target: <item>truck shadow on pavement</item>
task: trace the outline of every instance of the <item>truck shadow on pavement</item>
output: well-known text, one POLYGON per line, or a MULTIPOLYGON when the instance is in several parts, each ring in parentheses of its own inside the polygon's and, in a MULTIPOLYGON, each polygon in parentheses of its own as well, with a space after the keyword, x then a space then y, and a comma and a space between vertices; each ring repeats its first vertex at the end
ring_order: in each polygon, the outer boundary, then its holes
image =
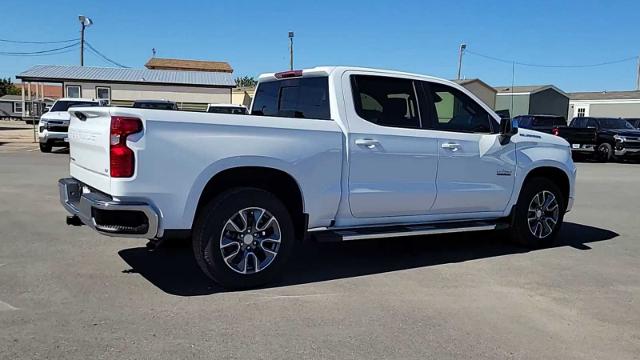
MULTIPOLYGON (((510 243, 498 233, 490 232, 455 234, 440 236, 386 239, 340 243, 324 243, 306 242, 297 247, 296 252, 288 265, 283 278, 267 287, 278 287, 375 274, 407 269, 473 260, 534 251, 510 243)), ((208 295, 225 291, 202 274, 193 257, 190 246, 166 247, 151 251, 145 247, 130 248, 119 251, 119 255, 131 268, 122 271, 126 273, 139 274, 166 293, 181 296, 191 296, 208 295)), ((618 234, 612 231, 574 223, 565 223, 554 247, 568 246, 580 250, 590 250, 589 243, 614 239, 618 234)))

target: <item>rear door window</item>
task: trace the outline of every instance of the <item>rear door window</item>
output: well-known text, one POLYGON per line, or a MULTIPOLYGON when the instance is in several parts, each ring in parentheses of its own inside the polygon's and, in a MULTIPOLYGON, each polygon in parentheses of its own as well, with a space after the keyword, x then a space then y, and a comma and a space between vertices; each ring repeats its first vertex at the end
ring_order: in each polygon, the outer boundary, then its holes
POLYGON ((358 75, 351 75, 351 81, 356 113, 363 119, 374 124, 382 126, 402 128, 414 128, 416 129, 421 127, 421 120, 419 112, 415 87, 413 80, 380 76, 358 75))
POLYGON ((261 82, 258 87, 255 97, 252 109, 252 115, 299 118, 330 120, 330 110, 328 88, 328 77, 305 77, 299 78, 261 82))

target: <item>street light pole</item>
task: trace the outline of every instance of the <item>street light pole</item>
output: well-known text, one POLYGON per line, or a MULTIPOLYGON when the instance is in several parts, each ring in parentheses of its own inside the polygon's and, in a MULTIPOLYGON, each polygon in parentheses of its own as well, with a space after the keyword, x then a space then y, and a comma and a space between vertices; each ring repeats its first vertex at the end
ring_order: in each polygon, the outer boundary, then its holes
POLYGON ((289 43, 290 61, 290 70, 293 70, 293 43, 294 33, 293 31, 289 31, 288 35, 289 39, 289 43))
POLYGON ((464 52, 464 51, 466 48, 466 44, 462 43, 459 48, 458 71, 457 69, 457 80, 460 80, 461 78, 462 60, 464 52))
POLYGON ((89 18, 83 15, 79 15, 79 17, 78 18, 81 24, 80 48, 80 66, 84 66, 84 46, 85 42, 84 39, 85 29, 93 24, 92 20, 89 18))
POLYGON ((638 58, 637 72, 636 85, 636 90, 640 91, 640 55, 638 58))

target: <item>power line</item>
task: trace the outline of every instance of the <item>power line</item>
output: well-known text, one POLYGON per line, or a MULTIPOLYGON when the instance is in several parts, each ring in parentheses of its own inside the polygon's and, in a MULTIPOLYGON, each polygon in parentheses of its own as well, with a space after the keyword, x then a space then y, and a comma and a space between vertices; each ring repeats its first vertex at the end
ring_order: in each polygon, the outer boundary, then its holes
POLYGON ((17 56, 28 56, 32 55, 45 54, 55 52, 61 50, 68 49, 79 45, 79 41, 77 43, 57 48, 45 50, 29 52, 6 52, 0 51, 0 55, 17 56))
POLYGON ((80 39, 76 38, 74 39, 63 40, 55 41, 24 41, 16 40, 0 39, 0 42, 10 43, 23 44, 54 44, 67 43, 77 41, 80 39))
POLYGON ((532 67, 549 68, 586 68, 603 66, 621 63, 626 62, 633 60, 637 60, 638 56, 634 56, 621 59, 591 64, 566 65, 546 64, 538 64, 526 63, 487 55, 479 53, 466 49, 466 53, 468 53, 476 56, 495 61, 510 64, 514 64, 522 66, 532 67))
POLYGON ((128 68, 130 67, 121 64, 111 59, 96 49, 89 43, 85 40, 85 45, 93 52, 100 57, 106 61, 116 66, 123 68, 128 68))
POLYGON ((0 54, 0 56, 19 57, 30 57, 49 56, 63 54, 72 52, 77 51, 78 44, 77 43, 75 47, 64 50, 57 51, 55 52, 51 52, 39 54, 32 54, 12 55, 6 55, 0 54))

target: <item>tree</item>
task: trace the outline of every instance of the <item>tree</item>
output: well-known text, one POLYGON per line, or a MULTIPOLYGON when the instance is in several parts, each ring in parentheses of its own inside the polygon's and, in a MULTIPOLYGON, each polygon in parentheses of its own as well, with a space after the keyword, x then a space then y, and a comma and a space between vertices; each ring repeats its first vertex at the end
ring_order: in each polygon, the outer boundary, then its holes
POLYGON ((254 78, 249 76, 245 76, 243 77, 239 77, 235 79, 236 85, 238 87, 255 87, 258 81, 254 78))
POLYGON ((5 78, 7 79, 0 79, 0 96, 9 95, 19 95, 21 92, 19 87, 15 86, 12 82, 10 78, 5 78))

